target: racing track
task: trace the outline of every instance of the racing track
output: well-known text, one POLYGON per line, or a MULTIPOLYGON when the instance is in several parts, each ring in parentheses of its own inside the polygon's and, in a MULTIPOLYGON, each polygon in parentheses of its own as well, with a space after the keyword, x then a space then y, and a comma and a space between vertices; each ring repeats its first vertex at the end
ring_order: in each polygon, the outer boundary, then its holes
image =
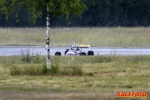
MULTIPOLYGON (((106 48, 102 47, 91 47, 91 50, 93 50, 96 56, 97 55, 150 55, 150 48, 116 48, 104 47, 106 48)), ((5 56, 20 55, 24 53, 25 54, 29 52, 31 54, 35 54, 33 55, 37 54, 42 55, 46 55, 46 51, 44 46, 0 46, 0 56, 5 56)), ((50 55, 54 55, 56 51, 60 51, 62 54, 63 56, 65 51, 65 50, 71 47, 52 47, 50 48, 51 52, 50 50, 50 55)), ((81 50, 87 53, 88 51, 88 49, 83 49, 81 50)))

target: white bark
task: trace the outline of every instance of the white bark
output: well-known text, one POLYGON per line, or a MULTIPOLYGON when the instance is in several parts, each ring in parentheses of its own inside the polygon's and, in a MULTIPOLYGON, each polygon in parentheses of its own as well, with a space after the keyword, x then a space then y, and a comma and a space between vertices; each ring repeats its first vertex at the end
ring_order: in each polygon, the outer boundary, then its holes
MULTIPOLYGON (((46 52, 47 56, 46 54, 47 64, 47 68, 50 69, 51 69, 51 65, 50 56, 50 47, 49 49, 50 39, 49 29, 50 23, 50 18, 49 9, 48 2, 47 3, 47 15, 46 22, 47 20, 46 31, 46 52)), ((47 0, 47 1, 48 1, 48 0, 47 0)))

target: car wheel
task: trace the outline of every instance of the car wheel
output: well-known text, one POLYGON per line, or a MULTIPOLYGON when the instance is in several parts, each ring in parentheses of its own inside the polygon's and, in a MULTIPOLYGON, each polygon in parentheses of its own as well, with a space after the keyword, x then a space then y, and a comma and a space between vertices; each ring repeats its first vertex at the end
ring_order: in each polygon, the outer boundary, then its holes
POLYGON ((88 51, 87 55, 94 55, 94 52, 92 51, 88 51))
POLYGON ((55 56, 61 56, 61 52, 57 52, 56 51, 55 56))
POLYGON ((85 52, 81 52, 80 55, 81 56, 85 56, 87 54, 85 52))

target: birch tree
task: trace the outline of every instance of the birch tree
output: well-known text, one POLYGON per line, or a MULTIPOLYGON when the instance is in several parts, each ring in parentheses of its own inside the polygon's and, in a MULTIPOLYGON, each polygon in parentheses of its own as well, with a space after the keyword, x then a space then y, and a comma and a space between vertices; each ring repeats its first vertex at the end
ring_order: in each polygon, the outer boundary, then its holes
MULTIPOLYGON (((50 35, 49 33, 50 19, 63 14, 66 15, 66 19, 69 20, 71 14, 73 14, 79 16, 81 15, 83 10, 86 9, 86 5, 83 4, 82 0, 0 0, 0 12, 4 13, 7 20, 11 14, 16 14, 16 17, 18 17, 18 12, 23 8, 25 8, 30 16, 30 17, 33 21, 35 23, 37 18, 41 17, 44 13, 45 14, 47 15, 46 22, 47 20, 46 31, 46 50, 47 68, 49 69, 51 68, 50 51, 49 45, 50 43, 50 35)), ((69 22, 70 24, 70 21, 69 22)))

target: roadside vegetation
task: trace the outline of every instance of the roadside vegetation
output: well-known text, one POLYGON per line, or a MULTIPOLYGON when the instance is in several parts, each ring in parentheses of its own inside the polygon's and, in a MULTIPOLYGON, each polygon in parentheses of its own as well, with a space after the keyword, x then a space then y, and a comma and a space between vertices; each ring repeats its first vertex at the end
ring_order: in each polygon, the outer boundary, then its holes
MULTIPOLYGON (((149 100, 150 90, 150 56, 118 56, 114 54, 109 56, 97 55, 99 56, 75 56, 71 57, 61 56, 51 56, 52 65, 52 69, 48 70, 45 63, 46 59, 45 57, 39 54, 31 55, 29 50, 25 51, 27 52, 22 52, 21 56, 0 56, 0 100, 36 100, 46 100, 50 99, 55 100, 126 100, 127 98, 116 98, 116 93, 124 91, 129 92, 148 92, 148 98, 128 98, 130 100, 149 100)), ((132 28, 119 27, 115 28, 51 28, 50 33, 51 31, 51 40, 50 46, 69 46, 75 42, 79 44, 90 44, 91 46, 106 47, 150 47, 150 33, 149 35, 150 28, 140 27, 132 28)), ((45 28, 0 28, 0 45, 3 46, 45 46, 45 28)))
MULTIPOLYGON (((91 46, 104 47, 150 47, 149 42, 150 44, 150 36, 149 31, 150 33, 150 28, 148 27, 140 27, 130 28, 126 27, 106 28, 100 28, 96 27, 98 28, 50 28, 50 45, 53 46, 70 46, 73 44, 71 43, 84 44, 90 44, 91 46)), ((22 45, 31 46, 45 46, 45 34, 46 29, 44 28, 0 28, 0 45, 3 46, 24 46, 22 45)))
MULTIPOLYGON (((45 100, 49 99, 58 100, 98 100, 104 99, 105 100, 124 100, 127 98, 117 98, 116 95, 117 92, 125 91, 129 92, 132 91, 143 92, 141 91, 147 92, 150 96, 150 56, 118 56, 114 55, 108 56, 90 56, 86 57, 82 56, 69 57, 61 56, 62 57, 56 56, 51 56, 52 64, 52 70, 47 70, 45 64, 45 57, 38 55, 28 55, 28 58, 25 58, 23 54, 22 56, 0 57, 0 97, 4 100, 15 99, 28 100, 32 100, 36 99, 41 100, 45 100)), ((127 100, 139 100, 144 98, 130 98, 127 100)), ((150 100, 149 96, 143 100, 150 100)))

